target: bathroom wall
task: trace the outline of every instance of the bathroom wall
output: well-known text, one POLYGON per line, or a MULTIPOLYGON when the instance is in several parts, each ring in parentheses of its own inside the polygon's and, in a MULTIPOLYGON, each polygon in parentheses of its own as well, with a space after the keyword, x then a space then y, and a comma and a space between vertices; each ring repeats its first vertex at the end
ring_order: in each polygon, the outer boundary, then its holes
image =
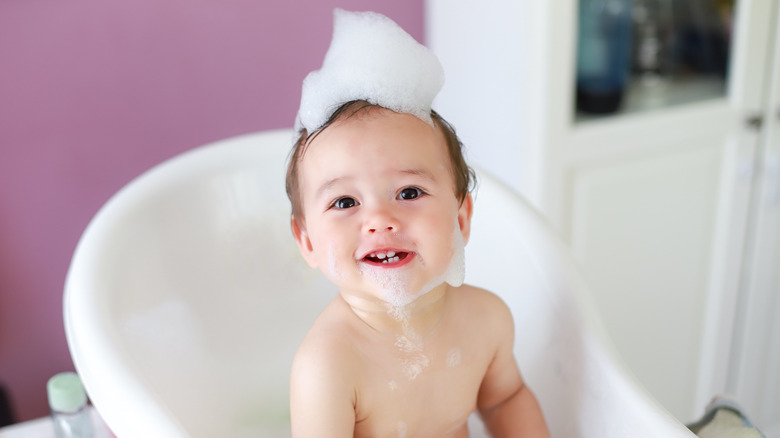
POLYGON ((18 420, 46 415, 45 381, 56 372, 73 369, 65 339, 62 317, 62 289, 69 261, 79 237, 91 217, 110 196, 137 175, 165 159, 199 145, 238 134, 293 125, 301 81, 307 72, 319 67, 331 35, 331 9, 336 6, 354 10, 374 10, 385 13, 422 41, 424 17, 424 0, 143 0, 123 1, 77 0, 4 0, 0 2, 0 383, 9 388, 18 420))

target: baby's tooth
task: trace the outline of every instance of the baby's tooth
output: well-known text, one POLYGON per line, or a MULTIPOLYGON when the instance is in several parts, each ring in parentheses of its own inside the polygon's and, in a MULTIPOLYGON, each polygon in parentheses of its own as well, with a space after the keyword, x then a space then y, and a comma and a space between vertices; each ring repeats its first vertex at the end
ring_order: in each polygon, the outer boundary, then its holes
POLYGON ((376 258, 376 253, 371 253, 370 256, 372 258, 376 258))
MULTIPOLYGON (((396 256, 394 257, 390 257, 386 258, 381 262, 384 264, 400 262, 400 256, 396 256)), ((380 259, 383 257, 379 257, 380 259)))
POLYGON ((387 253, 387 257, 393 257, 395 256, 395 252, 394 251, 390 251, 387 253))
POLYGON ((384 259, 388 256, 384 253, 380 252, 381 253, 377 253, 376 257, 380 259, 380 260, 383 259, 384 259))

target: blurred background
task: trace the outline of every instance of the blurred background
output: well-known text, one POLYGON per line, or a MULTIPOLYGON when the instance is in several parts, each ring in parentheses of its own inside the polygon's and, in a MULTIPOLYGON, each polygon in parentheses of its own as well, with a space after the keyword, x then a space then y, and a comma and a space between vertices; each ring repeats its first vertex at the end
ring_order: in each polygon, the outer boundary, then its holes
POLYGON ((652 393, 682 422, 697 418, 713 394, 732 393, 769 437, 780 437, 780 312, 780 8, 778 0, 557 0, 549 3, 504 0, 293 0, 138 0, 131 2, 4 0, 0 2, 0 385, 6 388, 15 421, 46 415, 45 381, 56 372, 73 369, 62 326, 62 289, 70 258, 84 228, 103 203, 130 180, 161 161, 198 146, 235 135, 293 126, 303 76, 320 66, 330 40, 333 7, 383 12, 438 53, 448 80, 434 107, 459 130, 471 162, 492 172, 535 204, 571 247, 581 264, 607 327, 625 361, 652 393))
POLYGON ((79 237, 94 214, 110 196, 139 174, 164 160, 205 143, 245 133, 292 126, 299 105, 301 81, 309 71, 319 68, 332 34, 332 8, 379 11, 393 18, 419 40, 424 40, 424 6, 422 0, 381 1, 351 0, 332 1, 312 0, 176 0, 98 1, 4 0, 0 2, 0 382, 7 388, 16 419, 25 420, 48 414, 45 383, 56 372, 73 369, 65 339, 62 314, 62 291, 67 268, 79 237))

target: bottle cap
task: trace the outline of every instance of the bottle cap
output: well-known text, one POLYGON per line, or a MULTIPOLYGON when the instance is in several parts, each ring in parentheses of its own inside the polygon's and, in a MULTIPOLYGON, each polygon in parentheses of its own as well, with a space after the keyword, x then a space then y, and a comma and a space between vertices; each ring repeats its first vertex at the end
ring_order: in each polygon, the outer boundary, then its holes
POLYGON ((86 405, 87 401, 87 396, 80 378, 75 372, 64 372, 56 375, 50 378, 47 384, 47 391, 50 408, 54 411, 70 413, 77 411, 86 405))

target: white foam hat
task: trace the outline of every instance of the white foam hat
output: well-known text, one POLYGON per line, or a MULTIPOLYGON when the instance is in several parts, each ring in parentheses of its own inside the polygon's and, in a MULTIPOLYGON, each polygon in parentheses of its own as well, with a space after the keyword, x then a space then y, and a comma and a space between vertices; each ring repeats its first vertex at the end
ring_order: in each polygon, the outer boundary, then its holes
POLYGON ((296 121, 296 131, 304 128, 311 133, 321 128, 335 111, 343 104, 355 100, 364 100, 397 112, 409 113, 431 124, 431 105, 444 83, 444 73, 440 62, 430 50, 418 42, 393 21, 385 16, 374 12, 352 12, 336 9, 334 13, 334 28, 332 40, 320 70, 310 72, 303 81, 301 103, 296 121))

